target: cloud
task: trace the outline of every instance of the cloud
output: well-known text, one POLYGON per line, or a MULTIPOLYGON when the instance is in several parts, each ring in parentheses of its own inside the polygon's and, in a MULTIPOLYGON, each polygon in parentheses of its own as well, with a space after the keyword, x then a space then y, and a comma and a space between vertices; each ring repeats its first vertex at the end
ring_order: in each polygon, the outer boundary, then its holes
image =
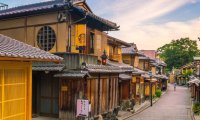
POLYGON ((140 49, 156 49, 167 43, 168 43, 173 39, 178 39, 182 37, 189 37, 194 40, 197 40, 198 36, 200 36, 200 32, 199 34, 200 28, 200 21, 199 19, 195 19, 193 20, 182 22, 172 21, 174 22, 168 22, 164 24, 145 24, 134 27, 131 31, 121 31, 121 34, 115 33, 114 32, 113 36, 119 36, 117 37, 127 41, 128 42, 135 42, 139 48, 140 49))
POLYGON ((111 33, 112 36, 119 38, 128 42, 135 42, 140 49, 156 49, 162 45, 169 42, 173 39, 177 39, 181 37, 190 37, 196 40, 200 30, 199 28, 200 24, 199 19, 190 20, 186 21, 173 21, 162 23, 154 23, 153 20, 159 21, 157 18, 161 17, 169 13, 173 15, 173 11, 187 4, 194 4, 200 0, 112 0, 112 2, 107 0, 102 0, 98 5, 95 5, 94 10, 98 15, 103 16, 108 16, 109 14, 109 19, 117 23, 121 26, 120 31, 111 33), (102 9, 102 5, 103 7, 105 9, 102 9))

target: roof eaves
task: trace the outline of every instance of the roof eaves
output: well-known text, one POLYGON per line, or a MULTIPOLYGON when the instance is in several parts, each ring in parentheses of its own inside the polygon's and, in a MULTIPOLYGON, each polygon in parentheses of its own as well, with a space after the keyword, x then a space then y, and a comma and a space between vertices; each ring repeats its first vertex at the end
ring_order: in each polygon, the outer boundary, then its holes
POLYGON ((64 59, 60 57, 52 54, 50 53, 35 47, 33 47, 29 45, 19 41, 6 36, 0 34, 0 60, 19 60, 36 61, 45 61, 60 62, 64 59))

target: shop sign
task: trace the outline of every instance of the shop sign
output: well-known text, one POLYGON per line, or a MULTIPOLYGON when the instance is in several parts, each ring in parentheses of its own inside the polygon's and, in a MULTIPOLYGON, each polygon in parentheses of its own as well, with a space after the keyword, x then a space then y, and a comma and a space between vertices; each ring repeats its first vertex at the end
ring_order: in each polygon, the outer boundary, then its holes
POLYGON ((90 107, 89 100, 78 99, 77 102, 77 112, 76 116, 79 117, 79 116, 82 117, 88 117, 89 115, 90 110, 91 108, 90 107))

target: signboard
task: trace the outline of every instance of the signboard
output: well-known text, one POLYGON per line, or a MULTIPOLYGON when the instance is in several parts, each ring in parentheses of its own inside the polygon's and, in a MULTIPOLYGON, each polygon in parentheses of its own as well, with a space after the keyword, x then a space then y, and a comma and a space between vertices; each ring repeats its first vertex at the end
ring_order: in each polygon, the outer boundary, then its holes
POLYGON ((132 77, 132 83, 136 83, 136 77, 132 77))
POLYGON ((78 50, 84 50, 86 45, 86 25, 84 24, 77 24, 76 27, 76 38, 75 43, 77 51, 78 50))
POLYGON ((66 92, 68 91, 68 87, 66 86, 62 86, 61 89, 61 91, 66 92))
POLYGON ((90 108, 91 110, 90 105, 88 100, 86 100, 78 99, 77 102, 77 112, 76 116, 79 117, 77 116, 88 117, 89 116, 90 108))

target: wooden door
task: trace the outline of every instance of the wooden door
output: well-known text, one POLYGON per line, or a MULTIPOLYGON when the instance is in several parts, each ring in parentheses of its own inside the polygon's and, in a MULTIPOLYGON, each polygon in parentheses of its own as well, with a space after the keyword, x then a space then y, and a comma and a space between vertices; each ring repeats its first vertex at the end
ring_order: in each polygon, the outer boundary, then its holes
POLYGON ((128 100, 129 99, 129 95, 130 91, 129 92, 130 87, 129 89, 129 82, 128 84, 129 80, 128 82, 122 82, 121 84, 122 88, 121 86, 122 92, 122 100, 128 100))
POLYGON ((30 70, 31 70, 29 65, 32 65, 29 63, 24 63, 4 62, 0 62, 0 120, 30 120, 31 118, 31 75, 30 70))
POLYGON ((54 78, 49 74, 45 75, 40 81, 40 115, 51 117, 58 117, 59 111, 58 96, 59 98, 59 80, 58 80, 55 78, 54 78))

